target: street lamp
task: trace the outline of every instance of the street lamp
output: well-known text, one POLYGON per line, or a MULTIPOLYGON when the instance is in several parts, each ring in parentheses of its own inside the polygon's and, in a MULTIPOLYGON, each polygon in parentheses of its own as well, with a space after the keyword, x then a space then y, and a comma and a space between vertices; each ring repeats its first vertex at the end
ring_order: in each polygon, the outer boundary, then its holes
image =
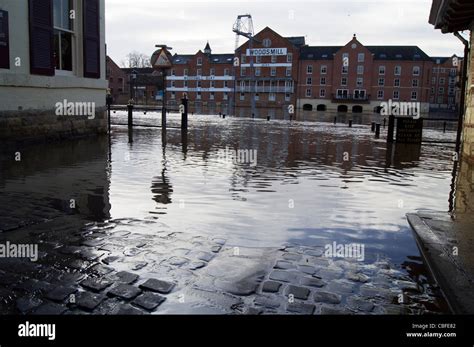
POLYGON ((137 72, 135 69, 131 71, 130 80, 130 97, 131 101, 133 101, 135 97, 135 93, 134 88, 135 86, 135 82, 137 78, 137 72))

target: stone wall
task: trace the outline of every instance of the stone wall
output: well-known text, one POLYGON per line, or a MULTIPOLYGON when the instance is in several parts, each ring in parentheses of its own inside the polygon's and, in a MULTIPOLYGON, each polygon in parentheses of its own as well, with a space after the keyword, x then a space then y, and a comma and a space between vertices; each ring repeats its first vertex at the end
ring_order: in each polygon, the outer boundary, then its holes
POLYGON ((48 139, 57 140, 94 134, 107 133, 107 113, 104 107, 95 110, 95 119, 89 119, 85 116, 57 116, 54 109, 46 111, 42 110, 12 111, 0 111, 0 139, 13 140, 37 140, 48 139))
MULTIPOLYGON (((468 62, 468 81, 466 89, 466 112, 464 120, 463 131, 463 146, 462 150, 464 158, 469 161, 474 162, 474 53, 471 48, 471 51, 468 62)), ((474 48, 474 36, 473 32, 474 28, 474 23, 473 21, 471 28, 470 46, 474 48)))

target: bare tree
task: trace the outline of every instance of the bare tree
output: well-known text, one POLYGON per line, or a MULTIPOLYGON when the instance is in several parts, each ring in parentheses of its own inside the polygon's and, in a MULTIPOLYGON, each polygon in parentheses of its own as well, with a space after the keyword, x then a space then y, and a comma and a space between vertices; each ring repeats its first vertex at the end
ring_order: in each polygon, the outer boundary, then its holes
POLYGON ((151 67, 150 58, 150 57, 145 54, 135 51, 133 51, 126 56, 126 60, 121 62, 122 67, 127 68, 140 68, 151 67))

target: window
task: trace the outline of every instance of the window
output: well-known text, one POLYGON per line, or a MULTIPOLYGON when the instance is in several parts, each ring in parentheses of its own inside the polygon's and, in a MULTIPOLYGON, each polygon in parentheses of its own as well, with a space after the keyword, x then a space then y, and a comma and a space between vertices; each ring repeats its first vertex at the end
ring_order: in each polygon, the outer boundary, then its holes
POLYGON ((229 76, 229 69, 227 68, 225 69, 224 70, 224 76, 229 76))
POLYGON ((255 58, 255 62, 259 64, 261 63, 261 56, 256 56, 255 58))
POLYGON ((399 92, 400 91, 396 90, 394 91, 393 92, 393 99, 398 100, 399 98, 399 92))
POLYGON ((176 95, 174 91, 172 91, 171 94, 171 99, 175 99, 176 97, 176 95))
POLYGON ((215 74, 215 70, 216 69, 212 68, 210 70, 210 76, 214 76, 215 74))
POLYGON ((228 88, 228 81, 224 81, 224 88, 228 88))
POLYGON ((356 89, 354 91, 354 99, 363 100, 367 99, 366 98, 366 91, 361 89, 362 90, 356 89))
POLYGON ((357 68, 357 74, 363 74, 364 72, 364 66, 362 65, 358 65, 357 68))
POLYGON ((358 77, 356 80, 356 86, 358 87, 362 87, 363 85, 363 79, 362 77, 358 77))
POLYGON ((277 56, 276 55, 272 55, 271 58, 271 63, 276 63, 277 61, 277 56))
POLYGON ((441 96, 440 95, 437 99, 437 103, 440 104, 444 103, 443 102, 443 97, 441 96))
POLYGON ((241 67, 241 76, 246 76, 246 68, 245 67, 241 67))
POLYGON ((336 98, 339 99, 347 99, 348 97, 348 90, 346 89, 337 89, 336 98))
POLYGON ((246 62, 246 56, 247 55, 243 54, 241 56, 241 64, 245 64, 246 62))
POLYGON ((445 78, 441 77, 439 80, 439 84, 443 84, 444 86, 445 82, 445 78))
POLYGON ((175 69, 172 69, 171 72, 171 76, 176 76, 176 72, 175 69))
POLYGON ((292 63, 293 55, 292 53, 288 53, 287 56, 287 61, 288 63, 292 63))
POLYGON ((259 93, 255 93, 254 99, 257 101, 259 100, 259 93))
POLYGON ((324 89, 320 89, 320 97, 324 98, 326 94, 326 90, 324 89))
POLYGON ((346 77, 342 77, 341 80, 341 86, 347 86, 347 79, 346 77))
POLYGON ((109 77, 109 82, 113 82, 113 77, 109 77))
POLYGON ((378 85, 380 86, 384 86, 385 84, 385 79, 383 78, 379 78, 378 81, 378 85))
POLYGON ((358 56, 358 62, 364 62, 365 58, 365 54, 363 53, 359 53, 358 56))
POLYGON ((400 79, 394 79, 394 87, 400 87, 400 79))
POLYGON ((401 66, 395 66, 394 71, 394 75, 401 75, 401 66))
POLYGON ((450 87, 448 90, 448 95, 452 95, 450 96, 454 95, 454 88, 450 87))
POLYGON ((240 99, 241 101, 245 100, 245 93, 240 93, 240 99))
POLYGON ((226 91, 223 96, 223 100, 228 100, 228 94, 226 91))
POLYGON ((379 75, 385 75, 385 66, 379 66, 379 75))
POLYGON ((184 69, 183 75, 186 76, 188 76, 188 69, 184 69))
POLYGON ((414 87, 418 87, 419 80, 417 79, 413 79, 412 82, 412 86, 414 87))
POLYGON ((285 95, 285 101, 290 101, 290 95, 291 94, 287 93, 285 95))
POLYGON ((347 74, 348 72, 348 66, 342 66, 342 72, 343 74, 347 74))
POLYGON ((186 80, 184 81, 183 82, 183 87, 187 88, 188 86, 188 81, 186 80))
POLYGON ((201 81, 197 81, 196 84, 197 88, 201 88, 201 81))
POLYGON ((201 100, 202 95, 201 92, 197 92, 196 98, 197 100, 201 100))
POLYGON ((444 87, 439 87, 438 94, 444 94, 444 87))
POLYGON ((263 46, 266 47, 270 47, 272 43, 273 42, 269 39, 267 38, 263 40, 263 46))
POLYGON ((411 96, 411 100, 417 100, 417 92, 416 91, 412 91, 411 96))
POLYGON ((292 68, 291 67, 287 67, 286 70, 286 75, 287 77, 291 76, 292 72, 292 68))
POLYGON ((73 10, 73 0, 54 0, 53 8, 54 22, 54 56, 55 66, 56 70, 73 71, 73 56, 74 34, 74 27, 73 22, 70 18, 70 11, 73 10))
POLYGON ((255 76, 260 76, 261 74, 261 68, 260 67, 256 67, 255 70, 255 76))
POLYGON ((420 74, 420 67, 418 66, 414 66, 413 69, 413 75, 415 76, 419 76, 420 74))
POLYGON ((312 78, 311 77, 307 77, 306 82, 307 85, 312 85, 312 78))
POLYGON ((437 78, 436 77, 432 77, 432 82, 431 82, 434 86, 436 83, 437 78))
POLYGON ((431 95, 434 95, 435 93, 435 87, 431 87, 431 95))
POLYGON ((378 90, 377 94, 377 98, 379 99, 383 99, 384 97, 384 91, 382 90, 378 90))
POLYGON ((197 69, 197 76, 202 76, 202 69, 197 69))
POLYGON ((276 67, 271 67, 271 76, 276 76, 276 67))
POLYGON ((312 74, 313 72, 313 66, 312 65, 308 65, 307 68, 307 74, 312 74))
POLYGON ((175 81, 171 81, 171 87, 174 88, 175 86, 175 81))
POLYGON ((210 88, 215 88, 215 81, 210 81, 210 88))
POLYGON ((202 57, 198 57, 197 60, 197 65, 200 66, 202 65, 202 57))
POLYGON ((276 99, 276 94, 274 93, 269 93, 269 101, 275 101, 276 99))
POLYGON ((327 67, 326 65, 322 65, 321 68, 320 73, 323 74, 327 74, 327 67))
POLYGON ((320 85, 326 85, 326 78, 325 77, 321 77, 320 80, 320 85))
POLYGON ((453 97, 449 97, 448 99, 448 103, 452 105, 453 103, 454 105, 454 98, 453 97))
POLYGON ((306 91, 306 97, 311 97, 312 93, 312 89, 311 88, 307 88, 306 91))

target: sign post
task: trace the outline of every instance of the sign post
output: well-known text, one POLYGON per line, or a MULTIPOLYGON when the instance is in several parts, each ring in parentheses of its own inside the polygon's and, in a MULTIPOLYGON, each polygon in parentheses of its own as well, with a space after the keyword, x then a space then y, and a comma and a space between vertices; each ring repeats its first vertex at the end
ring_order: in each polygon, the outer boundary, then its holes
POLYGON ((160 71, 162 75, 163 90, 162 107, 162 130, 166 130, 166 111, 167 113, 166 105, 167 101, 166 94, 166 80, 167 70, 172 67, 172 56, 169 50, 173 49, 164 45, 155 45, 160 48, 154 52, 151 58, 151 64, 154 69, 160 71))

